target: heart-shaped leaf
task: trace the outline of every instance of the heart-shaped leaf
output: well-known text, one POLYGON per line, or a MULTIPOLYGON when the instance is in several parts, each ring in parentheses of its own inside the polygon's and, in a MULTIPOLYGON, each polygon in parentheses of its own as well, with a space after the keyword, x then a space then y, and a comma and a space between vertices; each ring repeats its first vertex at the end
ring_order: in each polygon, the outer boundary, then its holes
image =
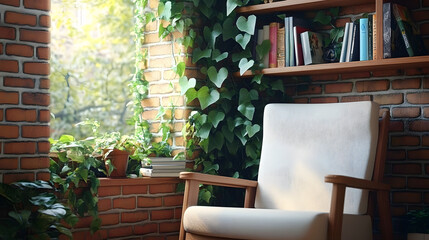
POLYGON ((206 5, 207 7, 211 7, 215 1, 213 0, 203 0, 203 1, 206 5))
POLYGON ((263 74, 258 74, 253 77, 251 82, 253 83, 254 82, 258 84, 261 84, 261 81, 263 74))
POLYGON ((238 6, 239 6, 240 2, 239 0, 227 0, 226 5, 227 12, 227 16, 232 13, 234 9, 238 6))
POLYGON ((244 115, 247 119, 252 120, 254 115, 255 109, 255 107, 249 102, 250 103, 245 103, 238 106, 238 111, 244 115))
POLYGON ((160 18, 168 20, 171 18, 171 8, 172 6, 170 1, 167 1, 165 4, 161 2, 159 3, 158 10, 158 14, 160 17, 160 18))
POLYGON ((245 35, 239 34, 235 37, 236 42, 240 44, 240 45, 243 49, 244 50, 249 42, 251 38, 251 35, 250 35, 246 33, 243 34, 245 35))
POLYGON ((219 50, 218 49, 214 49, 212 52, 212 60, 216 60, 214 61, 219 62, 227 58, 228 56, 228 52, 225 52, 221 54, 219 50))
POLYGON ((211 122, 213 126, 214 127, 216 128, 221 121, 225 118, 225 114, 216 110, 213 110, 209 112, 208 117, 209 122, 211 122))
POLYGON ((247 136, 248 134, 249 138, 253 137, 254 135, 260 131, 260 126, 258 124, 254 124, 253 126, 250 125, 246 126, 247 136))
POLYGON ((195 99, 197 98, 197 91, 193 88, 191 88, 187 90, 185 95, 187 100, 187 103, 189 103, 195 99))
POLYGON ((197 130, 196 136, 201 138, 204 139, 208 138, 209 136, 212 125, 213 124, 207 123, 206 123, 202 125, 198 131, 197 130))
POLYGON ((233 143, 234 137, 233 131, 230 131, 226 125, 223 125, 221 130, 223 135, 224 135, 225 139, 227 139, 227 141, 231 143, 232 141, 233 143))
POLYGON ((214 9, 211 8, 204 4, 200 5, 199 8, 200 12, 204 14, 207 18, 210 18, 214 12, 214 9))
POLYGON ((210 80, 212 82, 219 88, 223 85, 222 84, 227 77, 228 75, 228 70, 224 67, 223 67, 217 72, 215 67, 213 66, 212 66, 208 69, 207 73, 210 80))
POLYGON ((271 47, 271 43, 270 40, 264 40, 261 44, 256 46, 256 52, 258 56, 259 60, 262 60, 269 52, 271 47))
POLYGON ((254 60, 252 60, 248 61, 246 58, 242 58, 239 63, 240 73, 240 75, 242 75, 249 69, 254 65, 254 60))
POLYGON ((256 22, 256 16, 254 15, 250 15, 246 21, 246 18, 244 16, 240 16, 237 20, 236 24, 238 29, 251 35, 254 35, 254 33, 256 22))
POLYGON ((212 50, 210 49, 201 50, 200 48, 195 48, 193 51, 192 63, 196 63, 199 60, 203 58, 209 58, 211 55, 212 50))
POLYGON ((236 129, 234 130, 235 136, 237 136, 241 142, 243 146, 247 143, 247 138, 245 137, 246 131, 245 127, 240 127, 242 128, 236 129))
POLYGON ((174 68, 173 70, 181 77, 183 76, 186 68, 186 66, 185 62, 179 62, 174 68))
POLYGON ((230 17, 228 17, 223 23, 223 31, 222 33, 223 37, 223 41, 226 41, 231 38, 234 38, 239 32, 234 23, 234 18, 230 17))
POLYGON ((204 27, 203 33, 206 40, 209 46, 212 46, 213 50, 215 47, 216 38, 222 34, 222 26, 218 23, 216 23, 213 27, 213 29, 207 28, 209 27, 204 27))
POLYGON ((284 92, 284 82, 281 80, 276 80, 278 81, 271 82, 272 89, 274 90, 278 90, 282 92, 284 92))
POLYGON ((246 51, 241 51, 237 53, 232 54, 232 58, 231 58, 233 62, 237 62, 241 60, 243 58, 248 58, 252 57, 252 54, 250 50, 248 49, 244 50, 246 51))
POLYGON ((223 145, 224 145, 224 137, 220 131, 219 131, 213 136, 215 137, 210 137, 209 142, 209 151, 211 151, 215 149, 221 150, 223 145))
POLYGON ((179 79, 179 85, 181 89, 181 95, 184 95, 190 88, 194 88, 196 85, 196 79, 194 78, 189 79, 189 82, 186 76, 184 76, 179 79))
POLYGON ((207 86, 203 86, 203 87, 199 89, 197 93, 197 97, 199 100, 202 111, 203 110, 212 104, 219 100, 220 95, 218 91, 214 90, 210 91, 210 90, 207 86))
POLYGON ((250 103, 251 99, 249 92, 246 88, 241 88, 239 92, 239 105, 246 103, 250 103))

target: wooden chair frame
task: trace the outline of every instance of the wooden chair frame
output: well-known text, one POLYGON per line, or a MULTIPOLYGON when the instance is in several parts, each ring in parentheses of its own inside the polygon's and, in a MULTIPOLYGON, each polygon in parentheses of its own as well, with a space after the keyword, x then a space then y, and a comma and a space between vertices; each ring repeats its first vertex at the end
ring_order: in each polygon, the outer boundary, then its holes
MULTIPOLYGON (((328 240, 341 240, 341 235, 345 193, 346 187, 363 189, 367 190, 374 191, 377 202, 380 219, 380 227, 382 235, 382 239, 387 240, 393 239, 389 195, 390 186, 382 182, 383 180, 388 138, 388 128, 390 117, 389 112, 384 112, 382 118, 379 122, 379 135, 373 176, 372 181, 339 175, 329 175, 325 177, 325 182, 332 183, 333 187, 331 198, 331 203, 329 215, 328 232, 328 240)), ((180 178, 185 180, 185 189, 179 240, 184 240, 186 235, 186 240, 199 240, 201 239, 214 240, 219 238, 200 236, 193 234, 185 233, 183 222, 183 215, 188 207, 197 205, 199 188, 200 184, 239 188, 245 188, 245 195, 244 208, 253 208, 254 206, 256 191, 258 183, 255 181, 212 175, 190 172, 184 172, 180 174, 180 178)), ((374 208, 373 201, 369 201, 368 212, 371 216, 371 212, 374 208)))

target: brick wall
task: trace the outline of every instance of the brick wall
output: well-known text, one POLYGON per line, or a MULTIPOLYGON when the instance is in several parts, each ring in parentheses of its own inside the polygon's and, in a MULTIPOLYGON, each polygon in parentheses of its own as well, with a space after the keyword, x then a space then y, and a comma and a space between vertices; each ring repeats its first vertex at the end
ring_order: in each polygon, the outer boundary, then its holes
POLYGON ((0 0, 0 142, 0 181, 9 183, 20 179, 31 180, 40 179, 49 180, 49 173, 47 169, 49 165, 48 153, 50 148, 48 140, 50 133, 49 122, 50 118, 49 107, 49 64, 50 50, 48 45, 50 41, 50 35, 49 31, 50 21, 49 11, 50 7, 50 0, 0 0))

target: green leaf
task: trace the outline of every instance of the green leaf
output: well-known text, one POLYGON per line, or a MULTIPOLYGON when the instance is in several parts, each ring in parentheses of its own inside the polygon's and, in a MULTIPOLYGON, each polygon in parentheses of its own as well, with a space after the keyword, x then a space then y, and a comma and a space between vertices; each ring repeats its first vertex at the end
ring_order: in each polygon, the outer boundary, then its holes
POLYGON ((224 144, 224 138, 223 134, 219 131, 215 133, 214 137, 211 137, 209 141, 209 150, 210 152, 215 149, 221 150, 224 144))
POLYGON ((159 4, 158 9, 158 13, 160 17, 161 18, 166 20, 170 20, 171 16, 171 2, 169 1, 167 1, 164 5, 161 1, 159 4))
POLYGON ((249 92, 246 88, 241 88, 239 92, 239 105, 246 103, 248 103, 252 100, 249 92))
POLYGON ((193 88, 189 88, 191 89, 188 89, 185 95, 187 99, 187 103, 189 103, 195 99, 196 97, 197 99, 197 91, 193 88))
POLYGON ((69 135, 62 135, 59 139, 58 141, 62 143, 69 143, 75 141, 75 138, 73 136, 69 135))
POLYGON ((217 72, 215 67, 213 66, 212 66, 208 69, 207 73, 210 80, 212 82, 219 88, 221 88, 222 84, 227 77, 228 75, 228 70, 224 67, 223 67, 217 72))
POLYGON ((334 8, 330 8, 329 11, 332 15, 332 16, 337 17, 339 15, 340 7, 332 7, 334 8))
POLYGON ((247 144, 246 147, 245 152, 246 150, 246 155, 251 158, 254 159, 256 159, 258 156, 255 150, 255 146, 252 145, 254 144, 247 144))
POLYGON ((219 62, 223 60, 228 57, 228 52, 225 52, 221 54, 219 50, 218 49, 214 49, 212 52, 212 60, 216 60, 214 61, 219 62))
POLYGON ((231 14, 238 5, 239 7, 240 2, 237 0, 227 0, 226 4, 227 16, 231 14))
POLYGON ((175 68, 176 69, 174 69, 177 74, 181 77, 183 77, 186 67, 186 66, 185 62, 179 62, 175 68))
POLYGON ((212 125, 213 124, 208 123, 204 123, 206 124, 203 124, 199 130, 197 131, 196 136, 201 138, 202 139, 207 139, 209 136, 212 125))
POLYGON ((204 152, 208 153, 208 151, 209 139, 207 138, 202 140, 201 140, 199 144, 200 146, 204 151, 204 152))
POLYGON ((222 133, 227 141, 231 143, 231 141, 232 143, 234 139, 234 135, 232 131, 230 131, 226 125, 223 125, 221 130, 222 132, 222 133))
POLYGON ((237 28, 236 27, 234 23, 234 18, 230 17, 228 17, 223 23, 223 30, 222 34, 223 36, 223 40, 224 42, 228 40, 229 39, 233 38, 239 33, 237 28))
POLYGON ((213 163, 208 161, 204 161, 203 165, 204 167, 203 172, 206 173, 216 171, 220 170, 219 169, 219 165, 217 164, 213 164, 213 163))
POLYGON ((88 169, 79 169, 79 174, 84 181, 87 182, 88 176, 88 169))
POLYGON ((242 36, 242 34, 238 34, 235 38, 236 42, 239 43, 243 50, 245 49, 251 38, 251 35, 250 35, 246 33, 245 32, 242 36))
POLYGON ((31 214, 31 211, 27 210, 22 210, 18 212, 12 211, 11 210, 8 214, 11 218, 15 219, 20 225, 23 225, 27 223, 31 214))
POLYGON ((247 142, 247 138, 245 137, 246 131, 247 130, 243 127, 241 127, 234 130, 235 135, 238 137, 244 147, 247 142))
POLYGON ((204 29, 203 33, 208 45, 215 49, 216 38, 222 34, 222 26, 218 23, 216 23, 213 27, 213 29, 211 29, 206 26, 204 29))
POLYGON ((244 16, 240 16, 237 20, 236 24, 238 29, 251 35, 254 35, 254 33, 256 22, 256 16, 254 15, 250 15, 246 21, 246 18, 244 16))
POLYGON ((248 58, 252 57, 252 54, 249 49, 244 50, 246 51, 241 51, 237 53, 232 54, 232 60, 233 62, 237 62, 241 60, 243 58, 248 58))
POLYGON ((249 138, 253 137, 254 135, 260 131, 260 126, 258 124, 254 124, 253 126, 250 125, 246 126, 247 136, 248 134, 249 138))
POLYGON ((278 90, 282 92, 284 92, 284 84, 282 80, 278 80, 271 83, 271 85, 273 90, 278 90))
POLYGON ((213 110, 209 112, 208 117, 209 122, 211 122, 213 126, 213 127, 217 128, 218 124, 225 118, 225 114, 222 112, 215 110, 213 110))
POLYGON ((203 110, 212 104, 218 101, 220 96, 219 92, 215 90, 210 91, 210 90, 207 86, 203 86, 203 87, 199 89, 197 93, 197 97, 199 100, 201 107, 202 111, 203 110))
POLYGON ((232 177, 235 178, 239 178, 239 173, 237 170, 232 177))
POLYGON ((255 107, 250 103, 246 103, 239 105, 238 108, 237 107, 238 111, 244 115, 247 119, 252 120, 255 112, 255 107))
POLYGON ((205 189, 202 189, 199 193, 199 198, 206 202, 208 204, 210 203, 211 195, 211 193, 205 189))
POLYGON ((318 22, 322 24, 322 25, 326 25, 330 23, 331 21, 331 16, 327 15, 325 12, 325 10, 319 10, 321 11, 317 11, 316 15, 313 20, 314 22, 318 22))
POLYGON ((201 50, 200 48, 196 48, 193 50, 193 54, 192 63, 196 63, 198 61, 203 58, 210 58, 212 50, 210 49, 201 50))
POLYGON ((261 44, 256 46, 256 52, 259 58, 259 60, 262 60, 269 52, 271 47, 271 43, 270 40, 264 40, 261 44))
MULTIPOLYGON (((233 141, 227 144, 226 145, 229 153, 234 155, 238 153, 237 152, 240 146, 239 145, 238 141, 233 141)), ((233 133, 232 131, 231 133, 233 133)))
POLYGON ((240 75, 242 75, 249 69, 254 65, 254 60, 250 60, 249 62, 246 58, 244 58, 240 60, 239 65, 240 71, 240 75))
POLYGON ((251 82, 253 83, 254 82, 258 84, 261 84, 261 80, 263 75, 262 74, 258 74, 253 77, 251 82))
POLYGON ((196 85, 196 79, 194 78, 189 79, 189 82, 188 79, 186 76, 181 76, 179 80, 179 84, 181 91, 181 95, 184 95, 190 89, 195 87, 196 85))

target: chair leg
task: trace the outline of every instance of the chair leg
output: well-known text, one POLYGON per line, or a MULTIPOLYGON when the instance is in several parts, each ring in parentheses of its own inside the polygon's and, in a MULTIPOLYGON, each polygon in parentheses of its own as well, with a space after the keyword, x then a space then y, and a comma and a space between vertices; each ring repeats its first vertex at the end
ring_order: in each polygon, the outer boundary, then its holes
POLYGON ((197 205, 198 200, 199 186, 198 182, 190 180, 187 180, 185 183, 184 202, 182 212, 181 224, 180 229, 179 238, 180 240, 184 240, 185 238, 185 232, 183 223, 184 215, 185 212, 188 207, 197 205))
POLYGON ((328 239, 331 240, 341 240, 341 236, 343 219, 344 204, 345 192, 345 185, 339 184, 334 184, 333 186, 332 193, 331 204, 329 216, 328 233, 328 239))
POLYGON ((392 225, 390 207, 389 192, 387 191, 378 191, 377 194, 377 202, 379 211, 380 223, 380 227, 382 235, 382 239, 385 240, 389 240, 393 239, 392 225))

